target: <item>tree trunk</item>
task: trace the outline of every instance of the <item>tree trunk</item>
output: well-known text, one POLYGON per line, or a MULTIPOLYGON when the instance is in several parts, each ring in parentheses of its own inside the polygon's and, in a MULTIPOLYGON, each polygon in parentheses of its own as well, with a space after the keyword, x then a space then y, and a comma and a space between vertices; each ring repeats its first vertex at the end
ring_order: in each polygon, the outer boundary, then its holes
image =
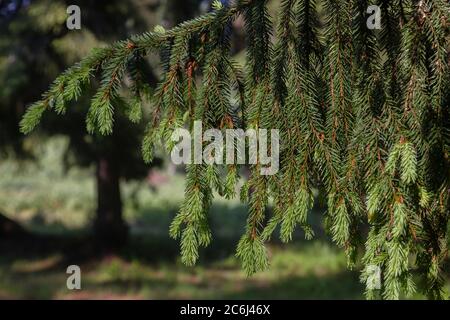
POLYGON ((97 243, 102 249, 113 250, 117 249, 126 244, 128 236, 128 229, 122 217, 122 203, 120 189, 120 175, 119 168, 114 156, 108 155, 100 155, 97 161, 97 170, 96 174, 97 182, 97 195, 98 199, 97 206, 97 213, 94 224, 94 237, 97 243))

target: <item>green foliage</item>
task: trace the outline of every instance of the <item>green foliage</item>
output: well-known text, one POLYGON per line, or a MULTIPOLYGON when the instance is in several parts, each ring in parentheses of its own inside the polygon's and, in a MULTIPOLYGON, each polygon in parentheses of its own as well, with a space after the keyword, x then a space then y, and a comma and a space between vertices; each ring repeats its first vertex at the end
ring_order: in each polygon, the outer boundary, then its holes
MULTIPOLYGON (((383 281, 380 290, 367 289, 367 297, 399 298, 402 291, 410 295, 415 289, 411 274, 413 269, 419 269, 424 279, 423 290, 432 298, 442 298, 442 280, 440 267, 446 255, 450 178, 449 154, 450 144, 448 49, 449 45, 448 4, 445 0, 425 1, 378 0, 383 13, 383 31, 373 31, 366 28, 366 11, 370 1, 332 1, 282 0, 276 29, 268 13, 266 0, 242 0, 229 7, 214 5, 214 11, 169 30, 158 29, 116 44, 92 54, 58 78, 40 102, 33 106, 23 120, 22 129, 26 133, 36 126, 44 109, 53 109, 61 113, 65 104, 78 97, 96 70, 101 70, 101 84, 92 102, 87 118, 89 130, 107 134, 111 133, 118 90, 127 72, 126 65, 138 55, 144 56, 153 50, 170 53, 164 62, 165 74, 152 99, 152 115, 143 145, 144 158, 150 162, 156 143, 171 151, 170 135, 175 129, 184 126, 192 127, 194 120, 202 120, 204 128, 228 129, 233 128, 278 128, 281 139, 280 171, 274 176, 260 176, 260 163, 251 167, 250 177, 241 189, 241 199, 248 203, 249 211, 246 230, 237 247, 237 253, 248 275, 263 269, 269 265, 265 245, 279 224, 281 241, 289 241, 296 226, 300 225, 309 239, 313 235, 307 223, 307 214, 313 204, 312 189, 317 188, 328 197, 327 228, 336 244, 345 249, 351 266, 363 243, 365 225, 369 224, 369 232, 365 240, 362 280, 367 279, 369 265, 381 268, 383 281), (244 16, 247 38, 247 58, 243 72, 230 57, 229 23, 240 13, 244 16), (267 206, 272 201, 274 205, 273 216, 268 218, 267 206), (319 23, 319 7, 323 9, 324 23, 319 23), (277 41, 272 43, 274 28, 277 41)), ((198 259, 198 249, 211 241, 207 215, 215 192, 232 197, 239 168, 227 167, 229 174, 223 180, 220 166, 200 165, 188 166, 184 202, 170 229, 171 236, 181 239, 182 261, 191 266, 198 259)), ((133 94, 140 100, 140 85, 135 85, 133 94)), ((131 119, 138 118, 135 104, 131 119)))
POLYGON ((41 101, 37 102, 29 107, 21 123, 20 127, 22 132, 25 133, 29 133, 34 130, 35 127, 37 126, 41 119, 42 115, 45 111, 46 105, 41 101))

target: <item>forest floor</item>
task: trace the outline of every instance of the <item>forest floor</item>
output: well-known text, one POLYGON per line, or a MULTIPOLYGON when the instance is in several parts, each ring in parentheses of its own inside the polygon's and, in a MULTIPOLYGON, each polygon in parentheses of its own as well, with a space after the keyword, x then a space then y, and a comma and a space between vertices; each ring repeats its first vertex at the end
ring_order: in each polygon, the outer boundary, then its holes
POLYGON ((86 259, 78 259, 73 256, 69 258, 60 252, 41 254, 16 254, 12 257, 4 256, 0 259, 0 298, 37 299, 217 299, 361 299, 364 286, 359 283, 357 271, 347 271, 345 257, 338 251, 323 243, 315 242, 305 246, 290 246, 286 248, 270 246, 271 266, 269 270, 248 278, 241 270, 238 262, 232 257, 203 259, 196 267, 188 268, 182 265, 178 258, 141 256, 128 248, 126 255, 111 255, 86 259), (66 286, 67 275, 65 270, 69 264, 78 264, 81 269, 81 290, 68 290, 66 286))
MULTIPOLYGON (((349 271, 343 251, 336 247, 323 232, 320 208, 310 214, 310 223, 316 231, 317 238, 306 242, 302 233, 296 232, 293 243, 285 245, 275 241, 269 245, 270 269, 250 277, 246 276, 234 254, 237 243, 245 227, 246 207, 237 201, 216 200, 210 213, 210 223, 214 238, 210 247, 201 251, 199 265, 189 268, 180 262, 178 242, 169 238, 168 233, 169 225, 183 198, 184 181, 182 175, 169 175, 165 172, 160 172, 163 183, 155 187, 151 185, 151 178, 144 182, 127 182, 122 185, 125 217, 131 229, 132 236, 129 244, 118 253, 100 255, 94 251, 88 232, 95 210, 95 188, 91 170, 72 169, 65 173, 61 168, 59 156, 51 153, 62 149, 57 145, 42 153, 41 162, 23 166, 13 162, 0 162, 0 212, 17 221, 38 238, 21 243, 0 241, 0 299, 230 299, 364 299, 364 285, 359 282, 360 265, 349 271), (81 290, 70 291, 66 285, 67 277, 66 268, 73 264, 81 266, 81 290)), ((447 289, 450 294, 450 263, 447 263, 447 289)), ((422 299, 422 295, 416 294, 411 298, 422 299)))
MULTIPOLYGON (((249 278, 242 272, 239 262, 233 257, 234 240, 217 239, 212 247, 204 251, 198 265, 190 268, 183 265, 178 256, 177 243, 167 239, 135 236, 128 247, 124 248, 123 253, 104 255, 91 255, 87 238, 54 239, 57 245, 41 245, 37 244, 12 247, 8 245, 8 250, 0 249, 0 299, 363 299, 364 285, 359 282, 359 267, 352 271, 348 270, 346 259, 342 251, 325 241, 315 240, 308 242, 299 241, 290 245, 273 244, 269 246, 270 268, 249 278), (68 266, 74 264, 81 267, 81 290, 69 290, 66 285, 67 277, 66 270, 68 266)), ((447 292, 450 292, 450 278, 447 274, 447 292)), ((424 299, 422 295, 418 293, 411 298, 424 299)))

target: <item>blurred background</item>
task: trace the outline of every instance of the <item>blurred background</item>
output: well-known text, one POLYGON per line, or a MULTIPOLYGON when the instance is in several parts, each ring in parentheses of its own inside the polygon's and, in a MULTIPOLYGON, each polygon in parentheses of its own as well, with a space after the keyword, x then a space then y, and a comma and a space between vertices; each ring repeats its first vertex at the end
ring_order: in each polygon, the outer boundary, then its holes
MULTIPOLYGON (((177 242, 168 237, 168 228, 183 198, 184 186, 184 169, 174 166, 162 152, 152 166, 146 166, 141 159, 140 150, 143 125, 134 125, 120 116, 116 120, 114 134, 109 137, 90 136, 86 133, 84 118, 89 102, 89 95, 74 104, 65 116, 45 115, 43 123, 35 133, 25 137, 19 133, 18 124, 28 104, 38 99, 58 74, 87 54, 90 50, 137 33, 152 30, 157 24, 168 28, 210 10, 209 0, 111 0, 107 1, 19 0, 0 0, 0 299, 168 299, 282 299, 363 299, 364 285, 360 284, 358 266, 350 272, 343 251, 332 245, 321 224, 321 218, 324 208, 316 207, 309 217, 317 235, 313 241, 306 241, 299 231, 292 244, 285 245, 275 241, 269 245, 271 268, 247 279, 234 255, 236 244, 244 230, 247 208, 237 200, 227 201, 216 197, 210 216, 214 239, 212 245, 203 251, 198 266, 191 268, 183 266, 180 261, 177 242), (66 286, 66 267, 73 264, 80 265, 82 272, 82 290, 69 291, 66 286), (81 9, 81 30, 66 29, 67 7, 76 3, 81 9)), ((233 54, 243 63, 245 42, 242 29, 242 22, 239 18, 233 25, 233 54)), ((150 85, 154 86, 161 72, 157 56, 148 59, 143 66, 150 85)), ((277 0, 270 2, 271 12, 276 12, 277 0)), ((424 298, 419 293, 414 298, 424 298)), ((221 0, 225 6, 229 0, 221 0)))

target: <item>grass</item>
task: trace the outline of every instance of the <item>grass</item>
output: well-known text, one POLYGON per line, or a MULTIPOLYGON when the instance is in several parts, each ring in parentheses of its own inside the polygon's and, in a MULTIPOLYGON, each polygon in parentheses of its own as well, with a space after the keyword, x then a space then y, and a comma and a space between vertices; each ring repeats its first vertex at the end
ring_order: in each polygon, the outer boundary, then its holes
POLYGON ((249 278, 242 272, 238 262, 233 257, 200 264, 194 268, 186 268, 178 260, 153 262, 135 258, 129 259, 118 256, 108 256, 98 260, 85 261, 81 264, 82 276, 82 291, 71 291, 66 288, 66 278, 64 260, 61 254, 52 254, 45 257, 9 260, 2 257, 0 265, 0 297, 5 298, 34 299, 151 299, 297 299, 309 299, 314 298, 331 299, 335 298, 346 299, 362 298, 363 287, 358 281, 358 273, 347 271, 345 267, 345 258, 340 252, 330 248, 328 244, 317 242, 304 246, 292 246, 288 248, 271 247, 272 263, 270 270, 249 278))
MULTIPOLYGON (((7 299, 187 299, 363 299, 364 286, 360 283, 358 270, 351 271, 347 269, 345 257, 341 250, 336 249, 327 242, 321 240, 305 243, 298 243, 286 246, 270 245, 271 265, 267 271, 248 277, 243 273, 237 260, 231 255, 225 258, 214 256, 202 259, 196 267, 189 268, 181 264, 178 257, 176 247, 160 242, 154 242, 150 247, 139 238, 135 238, 125 254, 112 255, 86 259, 76 256, 66 257, 67 253, 55 252, 44 254, 4 256, 0 259, 0 298, 7 299), (69 291, 66 286, 67 274, 65 273, 67 265, 78 264, 82 271, 82 290, 69 291), (157 245, 163 254, 155 257, 152 252, 157 245), (150 251, 143 256, 140 246, 147 246, 150 251)), ((423 299, 423 295, 415 294, 413 299, 423 299)))

